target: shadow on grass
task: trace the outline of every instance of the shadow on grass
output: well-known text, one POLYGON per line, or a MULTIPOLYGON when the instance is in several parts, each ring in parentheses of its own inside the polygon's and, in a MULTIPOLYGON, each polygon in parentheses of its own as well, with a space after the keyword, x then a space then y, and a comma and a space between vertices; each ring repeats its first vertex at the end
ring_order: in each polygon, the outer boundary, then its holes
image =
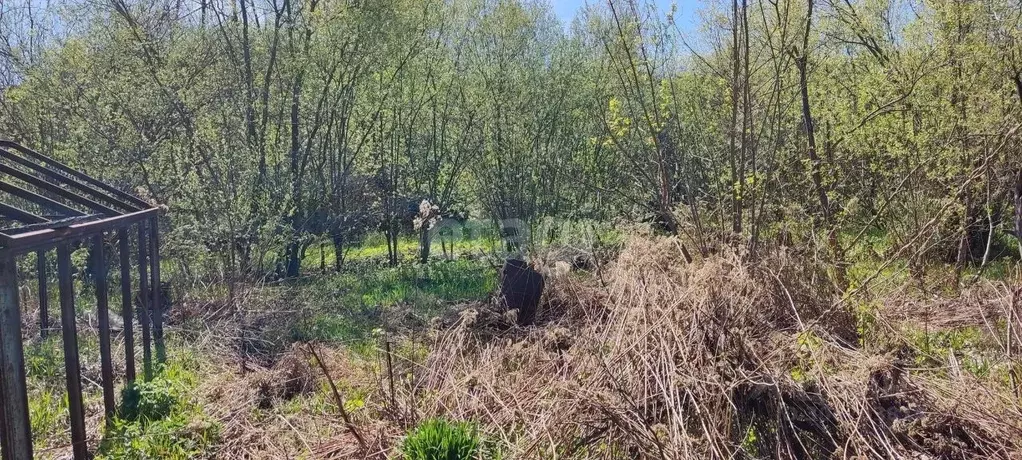
POLYGON ((287 314, 272 314, 255 327, 263 338, 284 345, 288 342, 315 341, 357 345, 371 339, 374 330, 413 329, 426 326, 429 320, 444 313, 455 304, 486 299, 495 289, 497 275, 492 267, 480 261, 456 260, 392 267, 369 265, 353 266, 343 273, 291 282, 282 290, 278 313, 285 310, 287 314))

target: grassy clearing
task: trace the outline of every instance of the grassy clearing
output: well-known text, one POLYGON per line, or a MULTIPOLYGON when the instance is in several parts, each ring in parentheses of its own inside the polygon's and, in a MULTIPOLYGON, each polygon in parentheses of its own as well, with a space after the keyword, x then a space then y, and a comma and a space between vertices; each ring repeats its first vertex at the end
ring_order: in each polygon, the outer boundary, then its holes
POLYGON ((293 339, 297 341, 308 340, 351 343, 367 339, 375 329, 401 326, 410 322, 422 324, 444 312, 445 308, 455 303, 486 299, 495 288, 496 274, 492 267, 477 261, 457 260, 424 265, 403 265, 396 267, 368 268, 320 278, 299 288, 296 294, 305 319, 295 326, 293 339))
MULTIPOLYGON (((609 223, 586 220, 573 220, 555 221, 551 219, 537 224, 534 228, 528 229, 523 237, 531 248, 566 247, 573 247, 591 250, 600 247, 617 247, 624 241, 624 232, 609 223)), ((435 261, 444 260, 444 245, 450 259, 478 259, 483 254, 497 254, 503 250, 502 243, 490 222, 470 220, 454 233, 444 233, 443 237, 435 237, 431 246, 431 259, 435 261)), ((387 259, 388 251, 384 235, 374 233, 356 246, 347 248, 344 258, 345 262, 359 266, 369 264, 383 264, 387 259)), ((334 249, 327 240, 311 245, 306 251, 301 266, 308 273, 317 273, 323 268, 331 270, 335 262, 334 249)), ((419 241, 416 236, 402 235, 398 242, 399 261, 412 262, 418 259, 419 241)))

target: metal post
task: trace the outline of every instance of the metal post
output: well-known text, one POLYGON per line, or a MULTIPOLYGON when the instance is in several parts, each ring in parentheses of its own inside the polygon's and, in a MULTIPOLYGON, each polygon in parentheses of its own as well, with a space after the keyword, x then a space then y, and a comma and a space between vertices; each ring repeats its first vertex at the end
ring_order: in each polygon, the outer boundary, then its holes
POLYGON ((110 322, 109 315, 108 269, 106 261, 105 240, 104 235, 101 233, 93 237, 92 247, 94 264, 93 276, 95 277, 96 300, 101 364, 101 371, 104 407, 107 423, 112 423, 116 411, 113 381, 113 369, 111 351, 110 322))
POLYGON ((395 386, 395 381, 393 369, 393 364, 391 348, 391 344, 389 340, 385 340, 386 361, 388 373, 391 402, 391 406, 392 410, 397 410, 395 386))
POLYGON ((37 253, 37 267, 38 287, 39 303, 40 331, 41 337, 44 339, 48 338, 49 328, 48 299, 49 301, 47 277, 47 263, 46 250, 39 250, 37 253))
POLYGON ((75 460, 84 460, 88 458, 88 447, 86 443, 86 436, 82 401, 81 382, 74 297, 74 289, 71 273, 70 247, 68 243, 62 243, 57 248, 58 273, 64 358, 69 408, 73 454, 75 460))
POLYGON ((125 353, 125 377, 128 384, 132 383, 136 378, 133 321, 133 309, 131 283, 131 271, 130 248, 127 229, 123 228, 118 230, 120 265, 123 329, 125 353))
POLYGON ((12 256, 0 258, 0 403, 3 420, 2 426, 3 454, 5 459, 18 460, 28 460, 32 458, 32 442, 28 406, 27 389, 25 379, 24 359, 21 329, 21 316, 17 283, 17 273, 16 262, 12 256))
POLYGON ((150 330, 151 324, 151 319, 148 306, 149 301, 148 280, 148 272, 146 228, 145 221, 138 223, 138 255, 139 277, 139 293, 138 297, 139 305, 139 321, 141 325, 143 346, 143 357, 144 375, 146 381, 151 380, 152 376, 151 335, 150 330))
MULTIPOLYGON (((4 410, 5 403, 0 403, 0 458, 4 459, 11 458, 10 448, 8 446, 9 442, 7 439, 6 416, 4 410)), ((4 401, 4 392, 2 388, 2 384, 0 384, 0 401, 4 401)), ((2 354, 0 357, 0 368, 2 368, 3 364, 2 354)))
POLYGON ((152 281, 151 285, 152 299, 150 311, 152 316, 153 333, 153 337, 155 345, 157 362, 161 364, 166 361, 166 350, 164 341, 163 320, 164 311, 163 310, 162 287, 160 279, 159 229, 158 217, 153 217, 150 221, 150 240, 152 249, 150 255, 151 271, 152 281))

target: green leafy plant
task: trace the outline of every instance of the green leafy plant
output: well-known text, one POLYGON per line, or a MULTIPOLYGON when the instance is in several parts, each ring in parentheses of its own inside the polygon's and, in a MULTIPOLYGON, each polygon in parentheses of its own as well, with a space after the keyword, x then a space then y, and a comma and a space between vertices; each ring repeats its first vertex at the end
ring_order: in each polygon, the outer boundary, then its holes
POLYGON ((106 429, 97 453, 97 458, 136 459, 164 458, 169 459, 187 459, 207 457, 219 440, 220 426, 203 412, 201 405, 193 401, 188 395, 193 393, 198 378, 180 362, 173 362, 161 367, 159 375, 150 381, 139 381, 124 389, 118 417, 106 429))
POLYGON ((476 426, 466 422, 452 422, 442 419, 431 419, 421 424, 404 439, 400 450, 406 460, 468 460, 475 459, 480 449, 480 442, 476 426))
POLYGON ((126 421, 138 421, 144 424, 154 421, 162 420, 170 415, 177 403, 173 388, 170 382, 162 378, 158 378, 148 382, 135 382, 125 388, 122 394, 123 398, 119 416, 126 421))
POLYGON ((220 439, 220 426, 214 421, 205 416, 197 406, 178 408, 166 418, 152 421, 148 424, 118 420, 108 429, 97 453, 97 459, 183 459, 208 458, 220 439))

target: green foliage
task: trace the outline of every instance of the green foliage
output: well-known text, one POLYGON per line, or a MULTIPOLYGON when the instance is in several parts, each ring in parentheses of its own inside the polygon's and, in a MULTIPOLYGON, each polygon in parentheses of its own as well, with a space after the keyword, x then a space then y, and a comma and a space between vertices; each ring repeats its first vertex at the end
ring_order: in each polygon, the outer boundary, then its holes
POLYGON ((859 340, 859 345, 865 349, 874 346, 880 341, 879 338, 880 332, 877 325, 877 311, 880 307, 879 305, 869 304, 862 304, 857 307, 856 312, 856 329, 859 340))
POLYGON ((120 408, 119 416, 122 420, 130 422, 139 422, 144 425, 154 421, 162 420, 169 416, 178 402, 171 382, 164 378, 158 378, 147 382, 134 382, 122 391, 122 404, 120 408))
POLYGON ((912 345, 918 352, 915 358, 916 364, 922 367, 929 367, 944 370, 952 357, 962 369, 981 379, 990 378, 998 360, 995 356, 997 351, 996 344, 981 328, 974 326, 957 328, 929 331, 915 329, 908 334, 909 340, 912 345))
POLYGON ((28 344, 24 349, 26 374, 29 380, 42 384, 59 386, 63 381, 64 372, 63 365, 63 354, 61 348, 61 340, 59 335, 53 335, 46 340, 28 344))
MULTIPOLYGON (((38 449, 59 448, 68 445, 70 441, 65 373, 61 338, 58 330, 45 340, 35 340, 26 343, 24 350, 29 409, 29 414, 34 442, 38 449)), ((99 361, 98 339, 94 334, 79 334, 79 350, 82 363, 99 361)), ((83 389, 83 396, 86 406, 95 401, 102 401, 99 386, 85 385, 83 389)))
POLYGON ((152 459, 157 458, 180 459, 206 458, 211 457, 219 437, 219 426, 207 418, 200 412, 181 412, 145 426, 140 424, 117 420, 105 436, 96 458, 123 459, 152 459))
POLYGON ((824 344, 824 340, 810 329, 797 334, 795 338, 796 342, 796 353, 797 361, 793 367, 789 372, 792 379, 798 382, 807 382, 815 366, 819 363, 815 355, 824 344))
POLYGON ((402 442, 400 450, 406 460, 473 460, 477 458, 481 445, 477 429, 474 425, 466 422, 453 422, 442 419, 431 419, 422 423, 411 432, 402 442))
MULTIPOLYGON (((200 8, 202 21, 190 21, 195 6, 185 2, 164 8, 150 2, 126 1, 124 11, 85 6, 72 17, 62 8, 17 8, 27 0, 13 0, 11 9, 37 16, 1 15, 0 43, 33 43, 29 48, 0 49, 3 68, 0 132, 125 188, 170 204, 164 271, 187 281, 292 276, 333 263, 332 242, 342 242, 352 262, 379 260, 389 252, 377 229, 399 238, 396 252, 411 259, 418 247, 407 210, 422 198, 480 221, 520 219, 530 227, 544 219, 647 220, 681 214, 679 231, 704 251, 723 240, 790 241, 823 249, 832 230, 848 255, 853 288, 867 275, 858 269, 905 246, 929 248, 898 257, 940 261, 964 232, 994 225, 994 260, 1018 252, 1010 231, 1012 172, 1020 167, 1015 126, 1022 99, 1012 79, 1020 65, 1018 5, 999 0, 980 6, 926 1, 911 16, 897 0, 862 1, 820 9, 806 19, 805 1, 756 2, 730 12, 709 7, 700 34, 748 39, 746 47, 721 42, 693 59, 682 31, 650 0, 593 5, 568 29, 553 17, 544 2, 459 0, 421 3, 398 0, 351 3, 298 2, 259 21, 238 21, 238 14, 200 8), (811 179, 804 116, 798 101, 805 90, 819 149, 818 179, 811 179), (793 60, 808 23, 805 88, 793 60), (49 24, 50 37, 32 24, 49 24), (139 35, 137 23, 154 30, 139 35), (832 209, 822 212, 821 194, 832 209)), ((983 243, 973 240, 968 262, 978 263, 983 243)), ((1012 273, 988 259, 990 278, 1012 273)), ((904 270, 894 267, 881 275, 899 276, 904 270)))
POLYGON ((200 405, 189 399, 198 378, 178 361, 164 367, 159 375, 149 382, 137 382, 124 390, 118 416, 107 429, 99 448, 98 457, 116 459, 149 459, 154 458, 187 459, 211 456, 219 439, 219 426, 205 415, 200 405))
MULTIPOLYGON (((490 232, 492 226, 488 223, 472 222, 479 228, 487 232, 473 231, 471 227, 462 230, 460 239, 455 240, 452 249, 450 232, 445 232, 444 242, 455 257, 476 256, 481 252, 489 253, 498 243, 490 232)), ((345 248, 344 260, 348 265, 360 266, 385 263, 388 255, 388 250, 383 235, 374 233, 368 236, 359 245, 345 248)), ((302 262, 303 268, 309 272, 314 272, 324 264, 329 271, 333 269, 335 262, 334 248, 325 242, 322 244, 315 244, 309 247, 302 262)), ((418 236, 406 235, 398 239, 397 249, 400 261, 415 261, 419 248, 418 236)), ((441 237, 433 237, 432 248, 432 258, 437 261, 442 259, 441 237)))
POLYGON ((44 389, 40 391, 31 392, 29 399, 30 424, 32 428, 33 442, 37 449, 58 445, 58 440, 70 436, 66 433, 69 428, 67 420, 68 408, 68 402, 65 391, 44 389))

